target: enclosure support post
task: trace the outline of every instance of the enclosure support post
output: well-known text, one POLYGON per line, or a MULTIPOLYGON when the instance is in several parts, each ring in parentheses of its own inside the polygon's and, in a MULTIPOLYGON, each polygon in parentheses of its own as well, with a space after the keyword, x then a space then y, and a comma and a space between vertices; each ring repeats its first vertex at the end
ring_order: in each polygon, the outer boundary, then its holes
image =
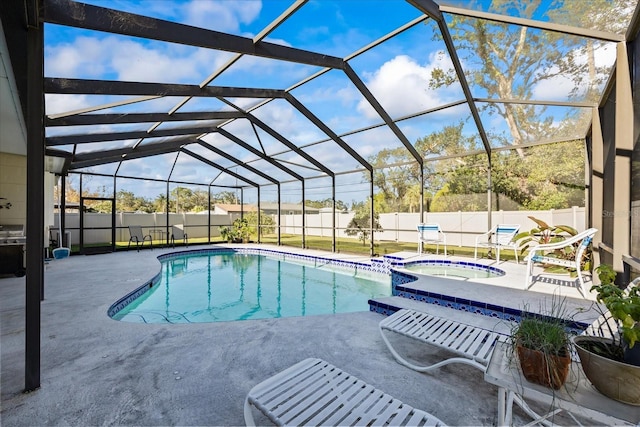
POLYGON ((277 229, 277 243, 279 247, 281 244, 281 188, 280 183, 278 183, 277 188, 278 189, 277 194, 277 225, 276 223, 277 229))
POLYGON ((302 204, 302 249, 306 248, 306 219, 305 198, 305 180, 301 181, 302 204))
POLYGON ((615 91, 615 157, 613 174, 615 185, 612 189, 615 193, 614 201, 612 247, 613 245, 613 268, 620 276, 624 270, 623 257, 630 253, 631 222, 629 212, 631 205, 631 163, 634 146, 634 106, 632 92, 632 83, 627 45, 625 41, 617 43, 615 91))
POLYGON ((490 153, 488 156, 487 180, 487 211, 488 215, 487 222, 488 220, 487 230, 492 230, 492 191, 491 162, 490 153))
POLYGON ((258 186, 257 189, 257 242, 261 244, 261 234, 262 230, 261 223, 261 206, 260 199, 261 201, 260 190, 260 186, 258 186))
POLYGON ((419 165, 420 167, 420 197, 419 206, 420 218, 418 222, 421 223, 425 222, 424 215, 424 165, 419 165))
POLYGON ((117 208, 116 203, 116 198, 117 190, 116 185, 117 181, 115 173, 113 179, 112 204, 111 217, 112 221, 111 234, 111 242, 112 240, 111 248, 112 252, 116 252, 116 212, 117 208))
POLYGON ((375 220, 374 216, 375 212, 374 205, 374 184, 373 169, 370 172, 370 256, 374 257, 374 228, 375 220))
POLYGON ((602 231, 594 236, 593 241, 593 246, 594 250, 592 251, 593 261, 592 265, 598 265, 601 263, 599 247, 602 241, 603 219, 604 169, 604 141, 601 124, 601 120, 598 107, 593 107, 592 112, 591 154, 591 163, 588 172, 590 179, 589 187, 588 208, 589 220, 588 225, 602 231))
POLYGON ((332 176, 332 252, 335 253, 336 251, 336 189, 335 176, 332 176))
POLYGON ((207 207, 208 205, 207 212, 207 243, 211 245, 211 182, 208 186, 208 202, 207 207))
POLYGON ((44 47, 43 26, 40 20, 40 1, 27 2, 27 29, 26 33, 27 45, 27 115, 26 119, 27 135, 27 194, 26 231, 27 235, 25 317, 25 391, 32 391, 40 387, 41 361, 41 301, 44 296, 44 211, 43 205, 45 152, 43 119, 44 115, 44 92, 43 88, 44 66, 44 47), (35 9, 29 11, 29 6, 35 9))

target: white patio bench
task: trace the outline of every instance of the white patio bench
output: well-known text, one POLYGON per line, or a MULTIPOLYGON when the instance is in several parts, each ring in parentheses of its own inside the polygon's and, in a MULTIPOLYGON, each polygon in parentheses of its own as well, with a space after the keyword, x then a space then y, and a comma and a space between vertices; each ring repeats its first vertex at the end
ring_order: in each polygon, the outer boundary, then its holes
POLYGON ((487 366, 496 343, 501 337, 506 338, 501 333, 439 317, 424 312, 408 309, 401 309, 379 322, 379 329, 383 340, 394 357, 399 363, 411 369, 421 372, 427 372, 452 363, 461 363, 470 365, 484 371, 487 366), (421 342, 447 350, 457 355, 428 366, 419 366, 403 358, 393 347, 385 335, 385 331, 394 332, 421 342))
POLYGON ((428 413, 409 406, 351 375, 320 359, 310 358, 300 362, 254 386, 247 395, 244 406, 244 416, 246 425, 255 426, 251 407, 257 408, 276 425, 288 425, 293 426, 310 425, 319 426, 376 425, 439 426, 444 425, 439 419, 428 413))

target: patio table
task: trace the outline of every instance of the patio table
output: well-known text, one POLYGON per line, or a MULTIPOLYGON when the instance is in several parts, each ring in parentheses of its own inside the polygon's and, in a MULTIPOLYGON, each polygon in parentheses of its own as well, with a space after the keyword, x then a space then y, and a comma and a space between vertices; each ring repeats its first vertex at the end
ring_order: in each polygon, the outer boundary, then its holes
POLYGON ((507 426, 512 425, 512 409, 514 401, 529 399, 548 405, 549 412, 533 422, 532 424, 545 420, 564 410, 575 420, 571 424, 578 424, 573 415, 586 418, 595 423, 606 425, 640 425, 640 407, 625 404, 609 398, 598 392, 591 384, 586 377, 579 362, 573 361, 568 379, 564 386, 555 391, 549 388, 529 382, 523 376, 516 356, 509 353, 509 343, 500 342, 496 346, 484 375, 484 381, 498 386, 498 418, 497 422, 499 426, 507 426))
POLYGON ((165 242, 165 237, 164 237, 167 233, 165 229, 166 228, 153 227, 149 227, 149 231, 152 236, 153 241, 159 240, 161 242, 160 244, 161 248, 165 242))

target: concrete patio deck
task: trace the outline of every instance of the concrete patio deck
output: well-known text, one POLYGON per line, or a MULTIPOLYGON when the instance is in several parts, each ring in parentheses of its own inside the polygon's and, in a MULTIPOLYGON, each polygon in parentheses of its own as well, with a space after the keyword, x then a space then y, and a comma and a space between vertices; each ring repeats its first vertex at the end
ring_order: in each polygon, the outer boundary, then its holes
MULTIPOLYGON (((24 278, 0 277, 1 369, 1 399, 0 424, 8 426, 61 425, 207 425, 226 426, 243 425, 243 401, 249 389, 262 380, 307 357, 320 357, 413 406, 430 412, 450 425, 495 425, 497 409, 497 389, 483 381, 483 373, 466 365, 450 365, 439 370, 436 375, 420 374, 397 364, 384 345, 376 327, 382 316, 372 312, 232 322, 181 324, 139 324, 119 322, 107 317, 107 310, 116 300, 147 281, 159 271, 157 256, 168 251, 156 249, 87 256, 75 256, 50 262, 45 271, 45 299, 42 303, 41 362, 41 389, 24 394, 24 278)), ((407 342, 402 344, 417 359, 438 360, 442 357, 436 349, 407 342)), ((517 409, 514 418, 519 423, 529 422, 517 409)))

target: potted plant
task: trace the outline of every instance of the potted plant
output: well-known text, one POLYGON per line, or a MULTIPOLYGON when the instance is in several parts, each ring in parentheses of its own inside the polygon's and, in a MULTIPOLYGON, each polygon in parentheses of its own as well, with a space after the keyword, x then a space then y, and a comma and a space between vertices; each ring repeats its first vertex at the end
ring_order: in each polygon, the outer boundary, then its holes
POLYGON ((234 235, 235 239, 233 240, 238 240, 239 242, 248 243, 250 231, 249 226, 248 220, 245 218, 236 218, 233 223, 234 235))
POLYGON ((634 405, 640 405, 640 284, 633 284, 623 290, 613 283, 617 274, 609 265, 603 264, 595 268, 601 283, 593 286, 591 290, 597 292, 596 300, 607 308, 606 313, 599 304, 595 306, 600 315, 599 325, 595 328, 597 336, 585 335, 573 337, 585 375, 600 392, 613 399, 634 405))
POLYGON ((562 317, 564 304, 553 305, 550 315, 538 314, 525 314, 520 322, 515 325, 511 333, 511 342, 520 364, 524 377, 531 382, 558 390, 565 383, 571 365, 570 350, 570 336, 566 326, 566 320, 562 317))
POLYGON ((221 227, 220 230, 220 234, 222 239, 227 242, 230 243, 234 240, 234 231, 229 227, 221 227))

